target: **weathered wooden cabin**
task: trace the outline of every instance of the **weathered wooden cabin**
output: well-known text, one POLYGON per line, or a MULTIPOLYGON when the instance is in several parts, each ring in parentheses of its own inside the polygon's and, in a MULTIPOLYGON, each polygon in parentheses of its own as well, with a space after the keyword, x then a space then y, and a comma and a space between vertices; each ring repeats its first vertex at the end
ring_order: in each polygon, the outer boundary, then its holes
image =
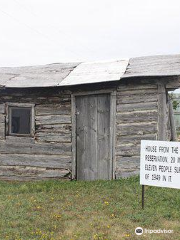
POLYGON ((83 180, 106 179, 114 179, 139 173, 140 151, 140 139, 158 140, 175 140, 175 133, 171 106, 167 91, 180 87, 180 55, 160 56, 136 58, 127 60, 93 63, 60 63, 41 66, 6 68, 0 68, 0 179, 15 180, 47 179, 54 178, 60 179, 62 178, 83 180))

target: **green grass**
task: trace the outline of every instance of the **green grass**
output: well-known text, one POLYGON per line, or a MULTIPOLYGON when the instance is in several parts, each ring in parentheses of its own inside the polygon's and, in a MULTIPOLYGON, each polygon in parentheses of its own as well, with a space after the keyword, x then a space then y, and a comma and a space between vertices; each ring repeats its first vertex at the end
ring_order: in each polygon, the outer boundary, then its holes
POLYGON ((92 182, 74 181, 50 181, 22 183, 0 181, 0 239, 4 240, 8 239, 12 240, 51 239, 85 240, 92 239, 106 240, 131 239, 180 239, 180 190, 145 186, 145 209, 141 210, 141 187, 139 183, 139 177, 131 177, 133 178, 111 181, 96 181, 92 182), (139 226, 149 229, 170 229, 174 230, 174 234, 144 234, 140 236, 135 236, 134 229, 139 226))

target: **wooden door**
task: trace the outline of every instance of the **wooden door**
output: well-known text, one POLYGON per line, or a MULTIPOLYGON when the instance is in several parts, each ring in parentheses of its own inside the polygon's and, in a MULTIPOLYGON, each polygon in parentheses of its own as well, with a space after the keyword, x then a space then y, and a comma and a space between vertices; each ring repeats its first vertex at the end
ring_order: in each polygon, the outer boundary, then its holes
POLYGON ((80 96, 76 97, 76 174, 77 179, 82 180, 110 179, 112 179, 112 160, 110 148, 110 94, 101 94, 97 95, 92 95, 80 96))

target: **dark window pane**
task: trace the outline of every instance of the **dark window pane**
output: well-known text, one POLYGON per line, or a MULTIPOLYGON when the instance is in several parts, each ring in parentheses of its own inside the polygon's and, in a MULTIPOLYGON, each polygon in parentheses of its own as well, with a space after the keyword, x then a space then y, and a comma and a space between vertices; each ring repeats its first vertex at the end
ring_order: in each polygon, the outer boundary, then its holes
POLYGON ((12 107, 11 110, 11 133, 20 134, 30 134, 30 130, 31 126, 30 127, 31 113, 31 109, 29 108, 18 108, 12 107))

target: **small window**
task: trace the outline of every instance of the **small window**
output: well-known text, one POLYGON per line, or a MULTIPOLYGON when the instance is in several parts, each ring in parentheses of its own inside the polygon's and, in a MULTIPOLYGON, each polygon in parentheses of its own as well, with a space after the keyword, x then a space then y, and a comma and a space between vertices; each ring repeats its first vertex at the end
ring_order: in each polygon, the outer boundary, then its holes
POLYGON ((32 135, 32 107, 23 107, 9 106, 8 111, 8 120, 9 118, 8 125, 8 135, 32 135))

